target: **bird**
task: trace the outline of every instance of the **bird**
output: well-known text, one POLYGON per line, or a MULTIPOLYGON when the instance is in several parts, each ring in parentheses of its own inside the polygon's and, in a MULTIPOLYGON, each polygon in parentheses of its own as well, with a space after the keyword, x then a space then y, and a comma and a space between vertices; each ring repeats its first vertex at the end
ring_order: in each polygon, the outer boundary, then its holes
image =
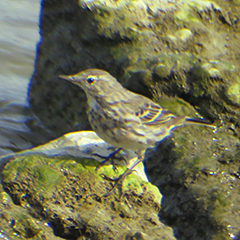
MULTIPOLYGON (((200 118, 194 118, 186 116, 178 116, 163 108, 159 104, 144 96, 133 92, 125 88, 118 82, 116 78, 106 71, 99 69, 87 69, 73 75, 60 75, 59 77, 71 82, 84 90, 87 97, 87 115, 92 128, 100 138, 117 149, 117 152, 122 149, 131 150, 140 156, 142 152, 149 148, 154 147, 156 143, 161 141, 165 138, 170 135, 172 130, 180 126, 190 124, 197 124, 209 126, 214 126, 209 122, 200 118)), ((130 169, 125 175, 129 174, 136 165, 143 160, 141 156, 139 159, 130 169)), ((111 157, 114 157, 114 152, 111 157)))

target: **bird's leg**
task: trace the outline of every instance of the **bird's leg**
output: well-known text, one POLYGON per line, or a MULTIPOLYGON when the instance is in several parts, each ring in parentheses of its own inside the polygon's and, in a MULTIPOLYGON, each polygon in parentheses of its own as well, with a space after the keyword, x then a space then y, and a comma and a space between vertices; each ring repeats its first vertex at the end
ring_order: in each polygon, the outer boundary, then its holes
POLYGON ((92 154, 93 155, 101 158, 104 159, 103 161, 99 163, 99 164, 96 168, 95 170, 97 171, 98 169, 104 165, 106 165, 104 164, 110 160, 114 171, 116 172, 117 169, 114 162, 114 159, 122 160, 127 161, 123 158, 116 157, 116 156, 122 149, 123 148, 119 148, 117 149, 113 152, 107 156, 103 156, 96 153, 92 154))
POLYGON ((103 178, 104 179, 110 181, 115 182, 111 190, 106 194, 101 197, 106 197, 110 195, 114 190, 117 186, 118 185, 120 184, 121 192, 121 196, 122 194, 122 185, 123 181, 127 176, 133 172, 135 167, 145 159, 143 158, 145 157, 141 156, 136 160, 137 161, 133 163, 130 168, 129 168, 122 174, 117 178, 113 179, 106 176, 107 175, 102 174, 103 178))

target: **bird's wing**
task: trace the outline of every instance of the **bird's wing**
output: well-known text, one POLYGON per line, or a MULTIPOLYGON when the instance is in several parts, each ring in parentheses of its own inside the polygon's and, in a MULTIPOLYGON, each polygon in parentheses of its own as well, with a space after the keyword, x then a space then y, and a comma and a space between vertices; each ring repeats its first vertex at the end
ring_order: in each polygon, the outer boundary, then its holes
POLYGON ((172 129, 173 128, 179 126, 183 124, 198 124, 206 126, 215 127, 212 123, 203 119, 198 118, 194 118, 183 116, 178 116, 173 114, 169 111, 165 109, 164 109, 158 104, 154 102, 148 98, 138 94, 130 92, 128 92, 128 95, 126 95, 125 103, 124 103, 126 107, 126 111, 131 113, 130 115, 135 113, 135 116, 140 120, 141 124, 151 126, 158 125, 160 128, 161 124, 166 128, 172 129))
POLYGON ((174 122, 174 119, 176 119, 176 116, 171 113, 167 110, 165 110, 159 105, 153 102, 148 102, 139 107, 139 111, 136 112, 136 116, 138 116, 144 125, 159 125, 161 124, 174 122))

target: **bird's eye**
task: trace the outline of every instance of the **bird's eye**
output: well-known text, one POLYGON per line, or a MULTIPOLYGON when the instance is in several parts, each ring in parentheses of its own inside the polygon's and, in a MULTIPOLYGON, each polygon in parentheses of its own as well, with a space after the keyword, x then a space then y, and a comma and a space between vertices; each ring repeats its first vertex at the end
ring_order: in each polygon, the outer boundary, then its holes
POLYGON ((96 80, 92 77, 88 77, 87 80, 88 83, 93 84, 95 81, 96 80))

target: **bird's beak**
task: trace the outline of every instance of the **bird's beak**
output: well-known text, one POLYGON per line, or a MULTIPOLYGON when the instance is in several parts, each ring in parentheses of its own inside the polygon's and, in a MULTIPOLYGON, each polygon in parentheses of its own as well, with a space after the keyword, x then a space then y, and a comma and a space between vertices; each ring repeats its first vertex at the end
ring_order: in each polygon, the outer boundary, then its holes
POLYGON ((84 79, 78 77, 77 74, 75 75, 59 75, 59 77, 66 80, 78 85, 77 83, 82 82, 80 81, 84 79))
POLYGON ((74 75, 59 75, 59 77, 73 83, 74 84, 75 84, 79 86, 81 86, 84 79, 84 77, 80 76, 78 75, 80 74, 76 74, 74 75))
POLYGON ((70 81, 74 81, 74 77, 73 76, 75 75, 59 75, 60 78, 70 81))

